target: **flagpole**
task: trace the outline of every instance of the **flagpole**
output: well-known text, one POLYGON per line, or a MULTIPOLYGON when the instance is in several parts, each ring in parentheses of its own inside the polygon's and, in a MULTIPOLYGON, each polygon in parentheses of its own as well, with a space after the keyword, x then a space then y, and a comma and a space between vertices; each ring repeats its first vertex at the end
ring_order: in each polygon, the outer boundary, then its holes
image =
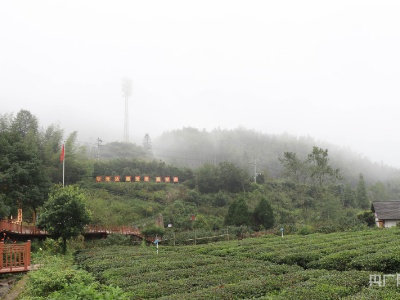
POLYGON ((63 186, 64 188, 64 184, 65 172, 65 141, 63 146, 64 148, 63 166, 63 186))
POLYGON ((65 170, 65 141, 62 145, 61 153, 60 158, 61 162, 62 160, 63 166, 63 171, 62 176, 63 186, 64 188, 65 170))
POLYGON ((64 184, 65 172, 65 159, 63 159, 63 186, 64 188, 64 184))

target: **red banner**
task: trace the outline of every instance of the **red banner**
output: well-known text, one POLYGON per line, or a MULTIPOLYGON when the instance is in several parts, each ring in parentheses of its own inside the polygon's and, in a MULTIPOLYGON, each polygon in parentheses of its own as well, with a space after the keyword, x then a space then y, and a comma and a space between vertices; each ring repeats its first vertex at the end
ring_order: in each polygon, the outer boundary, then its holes
MULTIPOLYGON (((121 182, 121 176, 116 175, 118 176, 103 176, 96 176, 95 179, 96 182, 107 182, 121 182)), ((163 182, 168 183, 174 182, 172 183, 179 183, 179 178, 176 176, 170 177, 172 176, 166 176, 164 177, 158 176, 155 177, 155 182, 159 183, 163 182)), ((150 176, 143 176, 143 181, 146 182, 150 182, 151 180, 150 176)), ((128 175, 130 176, 125 176, 125 182, 132 182, 132 176, 128 175)), ((140 176, 134 176, 134 182, 139 182, 142 180, 140 176)))

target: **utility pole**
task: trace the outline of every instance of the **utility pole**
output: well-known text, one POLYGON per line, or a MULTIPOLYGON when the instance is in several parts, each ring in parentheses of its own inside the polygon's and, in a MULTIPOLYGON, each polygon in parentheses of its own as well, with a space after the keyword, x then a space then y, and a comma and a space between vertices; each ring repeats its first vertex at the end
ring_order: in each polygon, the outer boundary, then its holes
POLYGON ((250 164, 254 164, 254 183, 257 183, 257 162, 255 157, 254 159, 254 163, 248 163, 250 164))
POLYGON ((257 183, 257 165, 256 158, 254 158, 254 182, 257 183))
POLYGON ((99 137, 97 140, 97 154, 96 156, 97 160, 100 160, 100 148, 102 145, 101 146, 102 141, 99 137))

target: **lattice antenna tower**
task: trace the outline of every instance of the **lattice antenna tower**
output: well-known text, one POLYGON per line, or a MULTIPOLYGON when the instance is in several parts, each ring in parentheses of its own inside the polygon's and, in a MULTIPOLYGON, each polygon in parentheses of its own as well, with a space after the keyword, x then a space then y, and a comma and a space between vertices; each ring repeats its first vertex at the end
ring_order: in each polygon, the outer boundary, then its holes
POLYGON ((125 100, 125 107, 124 126, 124 136, 123 140, 126 144, 127 143, 129 142, 129 104, 128 100, 129 98, 132 94, 132 80, 129 78, 123 78, 122 83, 122 93, 125 100))

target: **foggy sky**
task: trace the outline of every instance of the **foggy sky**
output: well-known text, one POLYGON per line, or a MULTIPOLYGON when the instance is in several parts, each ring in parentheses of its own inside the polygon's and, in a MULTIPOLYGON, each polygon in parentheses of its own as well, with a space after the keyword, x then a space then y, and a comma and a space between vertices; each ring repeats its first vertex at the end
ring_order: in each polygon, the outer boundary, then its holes
POLYGON ((122 78, 129 77, 133 82, 133 94, 130 100, 130 139, 140 144, 146 132, 154 139, 164 131, 190 126, 210 131, 215 128, 234 129, 240 126, 269 134, 287 133, 299 136, 306 135, 341 146, 347 146, 374 161, 400 167, 399 115, 400 43, 400 1, 133 1, 61 1, 0 1, 0 115, 26 109, 36 115, 43 127, 56 122, 69 133, 77 129, 80 141, 93 141, 99 137, 108 142, 123 139, 124 117, 124 101, 121 90, 122 78))

